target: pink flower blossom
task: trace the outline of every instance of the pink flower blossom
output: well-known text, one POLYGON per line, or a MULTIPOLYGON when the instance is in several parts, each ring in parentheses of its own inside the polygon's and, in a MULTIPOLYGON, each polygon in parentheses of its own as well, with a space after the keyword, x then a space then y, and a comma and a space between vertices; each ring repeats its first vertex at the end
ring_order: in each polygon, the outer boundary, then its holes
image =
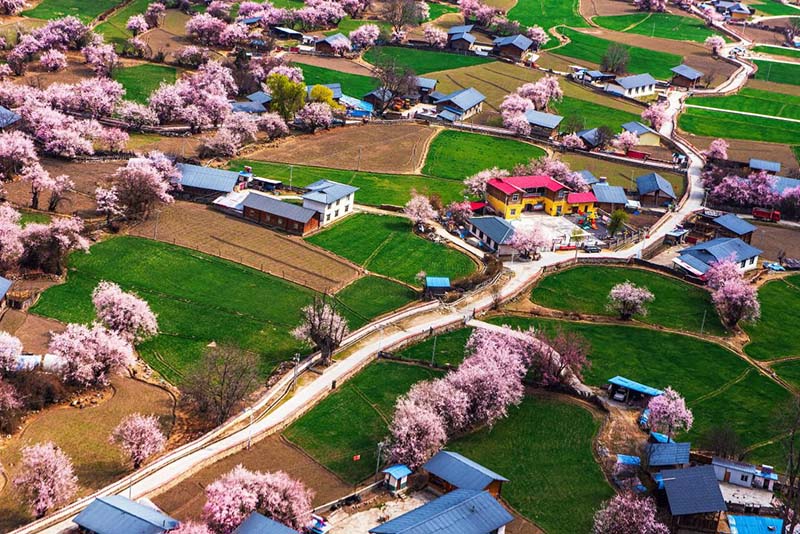
POLYGON ((424 27, 423 35, 425 40, 430 47, 441 49, 446 48, 448 37, 446 32, 432 25, 429 24, 424 27))
POLYGON ((723 324, 729 328, 735 328, 741 321, 754 322, 760 318, 760 305, 757 290, 740 276, 724 280, 712 294, 712 301, 723 324))
POLYGON ((719 138, 712 141, 706 151, 704 151, 704 155, 709 159, 724 160, 728 160, 728 153, 729 143, 723 139, 719 138))
POLYGON ((713 55, 719 55, 722 49, 725 45, 725 41, 724 38, 718 35, 712 35, 707 37, 705 41, 705 45, 711 49, 713 55))
POLYGON ((94 44, 84 47, 82 51, 87 63, 92 70, 99 76, 109 77, 113 71, 119 64, 119 59, 113 46, 109 44, 94 44))
POLYGON ((145 19, 149 28, 154 28, 160 26, 164 17, 166 9, 163 3, 156 1, 149 4, 144 14, 145 19))
POLYGON ((47 273, 58 274, 63 273, 65 260, 68 253, 74 250, 88 251, 89 243, 81 234, 83 230, 83 221, 75 217, 66 218, 58 217, 48 224, 29 223, 22 231, 21 236, 23 251, 20 263, 24 266, 34 270, 39 269, 47 273))
POLYGON ((14 479, 14 483, 35 516, 39 519, 54 508, 70 501, 77 491, 77 481, 71 461, 67 455, 51 442, 37 444, 22 449, 22 458, 18 471, 19 475, 14 479))
POLYGON ((668 106, 667 102, 662 104, 652 104, 640 114, 643 121, 647 121, 654 130, 659 131, 668 118, 668 106))
POLYGON ((412 469, 416 469, 423 464, 441 449, 446 442, 447 436, 444 423, 442 417, 426 406, 415 404, 405 397, 401 397, 396 403, 394 416, 389 429, 392 442, 390 452, 393 462, 406 464, 412 469))
POLYGON ((163 450, 166 444, 166 439, 157 418, 151 415, 147 416, 137 413, 133 413, 123 419, 112 432, 109 438, 109 442, 118 444, 133 465, 134 470, 138 469, 147 459, 163 450))
POLYGON ((144 15, 143 14, 139 14, 130 17, 126 24, 126 28, 135 36, 144 32, 149 29, 149 25, 144 15))
POLYGON ((158 328, 156 316, 151 310, 147 302, 133 293, 124 292, 116 283, 101 281, 92 293, 92 299, 98 320, 108 328, 130 341, 139 343, 157 334, 158 328))
POLYGON ((67 67, 67 59, 64 53, 54 48, 43 53, 40 58, 40 64, 45 70, 52 71, 58 71, 67 67))
POLYGON ((327 104, 319 102, 312 102, 307 104, 297 112, 295 119, 301 126, 309 130, 313 133, 320 128, 326 129, 331 127, 333 120, 332 108, 327 104))
POLYGON ((175 530, 170 531, 170 534, 214 534, 207 526, 201 523, 197 523, 192 521, 183 521, 179 527, 175 530))
POLYGON ((260 115, 257 123, 259 130, 265 132, 270 139, 272 139, 288 135, 289 129, 282 117, 276 113, 264 113, 260 115))
POLYGON ((572 149, 586 149, 585 145, 582 139, 575 133, 571 133, 562 139, 562 144, 565 148, 572 149))
POLYGON ((631 493, 624 493, 616 495, 595 513, 592 534, 669 534, 669 528, 657 520, 657 510, 653 499, 649 497, 639 497, 631 493))
POLYGON ((16 15, 19 13, 28 5, 26 0, 0 0, 0 14, 7 15, 16 15))
POLYGON ((634 147, 639 144, 639 138, 636 133, 625 130, 617 136, 613 143, 614 146, 623 153, 626 154, 634 147))
POLYGON ((693 414, 686 406, 684 398, 669 386, 664 389, 663 394, 652 398, 648 403, 648 407, 650 411, 649 422, 651 427, 657 431, 666 433, 671 438, 675 432, 689 431, 693 423, 693 414))
POLYGON ((296 83, 300 83, 304 82, 304 77, 302 69, 297 67, 293 67, 288 65, 277 65, 268 71, 267 77, 273 75, 283 75, 287 77, 290 81, 296 83))
POLYGON ((22 353, 23 346, 20 340, 16 337, 4 331, 0 331, 0 376, 6 376, 16 368, 17 360, 22 353))
POLYGON ((531 131, 531 126, 524 113, 519 112, 515 113, 508 113, 503 115, 503 126, 516 134, 524 137, 530 135, 531 131))
POLYGON ((547 43, 551 39, 547 33, 541 26, 535 25, 536 26, 529 27, 526 32, 527 37, 532 40, 536 49, 539 49, 547 43))
POLYGON ((615 285, 608 294, 609 303, 607 307, 611 311, 617 312, 622 320, 629 320, 635 315, 646 315, 647 311, 646 304, 654 300, 654 296, 646 287, 638 287, 629 281, 615 285))
POLYGON ((494 167, 479 172, 474 175, 467 178, 464 181, 468 194, 483 198, 486 191, 486 185, 489 180, 496 178, 510 176, 509 171, 495 167, 494 167))
POLYGON ((185 28, 189 37, 207 45, 215 45, 219 44, 221 34, 228 26, 226 22, 207 13, 201 13, 193 16, 186 24, 185 28))
POLYGON ((121 372, 134 363, 133 348, 123 337, 97 324, 90 328, 77 324, 69 324, 64 332, 53 335, 49 347, 49 352, 62 358, 65 363, 60 372, 64 380, 80 387, 104 386, 108 384, 110 375, 121 372))
POLYGON ((0 415, 20 408, 24 405, 15 387, 11 384, 0 379, 0 415))
POLYGON ((510 246, 516 250, 520 255, 525 257, 535 255, 540 250, 548 246, 552 240, 542 228, 538 227, 520 228, 515 230, 510 242, 510 246))
POLYGON ((406 216, 411 219, 414 224, 419 224, 431 221, 437 218, 438 214, 433 208, 427 196, 412 192, 411 198, 405 205, 403 211, 406 216))
POLYGON ((164 158, 162 153, 152 153, 147 157, 131 158, 124 167, 119 168, 115 175, 115 185, 120 204, 124 207, 126 215, 134 218, 147 216, 154 205, 160 202, 168 204, 175 201, 169 192, 173 187, 172 182, 177 181, 179 174, 172 163, 164 158))
POLYGON ((373 46, 376 42, 380 34, 380 28, 374 24, 365 24, 350 32, 349 37, 350 41, 354 47, 361 49, 367 48, 373 46))

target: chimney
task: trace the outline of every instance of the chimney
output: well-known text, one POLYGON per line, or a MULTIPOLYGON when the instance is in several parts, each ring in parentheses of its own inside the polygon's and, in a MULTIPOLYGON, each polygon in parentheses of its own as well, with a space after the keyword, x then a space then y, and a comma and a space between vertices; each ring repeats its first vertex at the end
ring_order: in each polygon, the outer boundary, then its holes
POLYGON ((607 183, 608 179, 606 176, 600 176, 599 178, 599 182, 602 183, 607 183))

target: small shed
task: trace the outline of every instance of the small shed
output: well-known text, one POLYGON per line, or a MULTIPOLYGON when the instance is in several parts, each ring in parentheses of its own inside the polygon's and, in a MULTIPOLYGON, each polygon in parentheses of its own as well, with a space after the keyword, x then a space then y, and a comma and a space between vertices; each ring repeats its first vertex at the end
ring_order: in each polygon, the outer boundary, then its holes
POLYGON ((467 51, 471 50, 476 40, 475 36, 471 32, 474 26, 472 25, 459 25, 448 28, 447 44, 449 48, 457 50, 463 50, 467 51))
POLYGON ((703 73, 685 64, 682 64, 671 69, 673 76, 671 82, 673 86, 688 88, 694 88, 704 75, 703 73))
POLYGON ((592 128, 579 131, 576 134, 583 142, 587 149, 592 150, 600 146, 603 142, 603 137, 599 128, 592 128))
POLYGON ((642 123, 637 121, 631 121, 622 125, 623 130, 636 134, 639 139, 638 145, 643 146, 659 146, 661 142, 661 137, 656 131, 642 123))
POLYGON ((458 453, 451 451, 440 451, 421 467, 429 476, 429 483, 444 492, 449 492, 456 489, 483 490, 488 491, 491 495, 496 497, 500 495, 503 483, 508 482, 506 478, 458 453))
POLYGON ((734 515, 728 514, 727 516, 729 528, 731 534, 781 534, 784 532, 783 525, 783 519, 775 517, 734 515))
POLYGON ((383 470, 384 477, 384 481, 391 492, 395 494, 403 490, 407 487, 408 476, 413 473, 410 468, 403 464, 395 464, 383 470))
POLYGON ((533 41, 525 35, 518 34, 510 36, 496 38, 493 42, 493 53, 501 57, 517 62, 521 61, 522 57, 533 45, 533 41))
POLYGON ((524 115, 531 128, 531 135, 536 135, 549 138, 555 136, 558 132, 558 128, 564 118, 563 116, 548 113, 531 109, 526 111, 524 115))
POLYGON ((373 90, 365 95, 362 100, 370 104, 374 109, 383 110, 384 106, 394 98, 393 93, 389 90, 382 87, 373 90))
POLYGON ((747 243, 751 243, 753 233, 757 230, 756 226, 732 213, 727 213, 713 219, 713 224, 718 227, 715 237, 729 237, 738 238, 747 243))
POLYGON ((628 200, 624 188, 620 186, 612 186, 605 182, 600 182, 591 186, 593 192, 597 200, 597 206, 601 209, 609 213, 626 206, 628 200))
POLYGON ((282 524, 256 512, 252 512, 233 532, 233 534, 298 534, 296 531, 282 524))
POLYGON ((424 103, 430 103, 432 96, 436 91, 436 87, 438 83, 438 80, 432 78, 420 77, 416 77, 416 88, 418 92, 418 100, 424 103))
POLYGON ((662 395, 663 391, 637 382, 621 376, 616 376, 608 380, 609 386, 609 397, 618 402, 623 402, 628 404, 637 403, 647 404, 651 398, 662 395))
POLYGON ((0 130, 10 130, 15 128, 19 123, 21 116, 14 112, 0 105, 0 130))
POLYGON ((676 200, 676 196, 673 189, 672 184, 658 173, 653 172, 636 178, 636 182, 639 200, 643 205, 658 206, 676 200))
POLYGON ((613 81, 616 77, 616 75, 612 73, 605 73, 601 71, 597 70, 582 70, 581 77, 584 82, 596 83, 600 83, 613 81))
POLYGON ((340 47, 350 48, 351 46, 350 40, 342 33, 336 33, 316 41, 315 46, 315 50, 317 53, 331 55, 338 55, 340 47))
POLYGON ((647 446, 648 467, 652 470, 659 470, 665 468, 676 468, 688 466, 690 458, 690 453, 691 445, 687 442, 681 443, 670 442, 666 443, 652 443, 647 446))
POLYGON ((748 165, 750 170, 754 172, 764 171, 769 174, 776 174, 780 172, 781 168, 781 163, 773 161, 760 159, 756 158, 751 158, 748 165))
POLYGON ((152 507, 131 500, 119 495, 113 495, 98 498, 93 501, 80 513, 72 520, 85 532, 95 534, 160 534, 179 528, 180 522, 152 507))
POLYGON ((435 297, 440 297, 452 289, 449 277, 445 277, 425 276, 425 295, 430 298, 435 297))
POLYGON ((728 511, 712 466, 706 465, 681 469, 664 470, 661 474, 672 519, 672 525, 675 530, 682 528, 691 531, 698 530, 712 532, 717 532, 721 512, 728 511))

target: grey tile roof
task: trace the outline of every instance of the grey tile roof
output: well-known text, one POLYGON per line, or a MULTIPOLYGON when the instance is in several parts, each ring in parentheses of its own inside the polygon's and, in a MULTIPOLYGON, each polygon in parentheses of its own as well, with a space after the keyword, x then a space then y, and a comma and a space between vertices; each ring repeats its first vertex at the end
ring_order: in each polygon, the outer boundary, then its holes
POLYGON ((73 521, 80 526, 97 534, 118 534, 123 532, 127 534, 160 534, 177 528, 180 522, 151 507, 141 504, 118 495, 96 498, 73 521))
POLYGON ((685 64, 682 64, 678 66, 671 69, 672 72, 683 77, 693 81, 700 79, 703 75, 703 73, 685 64))
POLYGON ((375 89, 364 96, 364 100, 365 99, 370 96, 373 96, 379 100, 379 101, 386 102, 393 98, 393 93, 389 90, 381 87, 375 89))
POLYGON ((732 238, 720 237, 683 249, 679 254, 680 259, 688 263, 702 273, 705 273, 713 263, 725 260, 732 257, 734 261, 738 263, 756 257, 762 253, 763 251, 746 243, 738 238, 732 238))
POLYGON ((453 92, 439 99, 434 103, 438 104, 447 102, 451 103, 461 110, 464 111, 471 109, 481 103, 485 100, 485 96, 477 90, 470 87, 453 92))
POLYGON ((249 517, 234 530, 233 534, 297 534, 297 531, 262 515, 256 512, 252 512, 249 517))
POLYGON ((613 82, 626 89, 631 89, 641 87, 645 87, 651 85, 656 85, 656 80, 648 73, 641 74, 618 78, 613 82))
POLYGON ((537 126, 549 129, 557 128, 559 124, 563 121, 563 116, 552 114, 531 109, 525 112, 525 117, 531 125, 537 126))
POLYGON ((304 194, 302 198, 320 202, 326 204, 330 204, 359 190, 360 188, 324 179, 313 183, 305 187, 309 192, 304 194))
POLYGON ((469 218, 469 222, 486 235, 493 241, 499 245, 507 243, 513 235, 514 229, 512 225, 504 219, 496 216, 483 216, 469 218))
POLYGON ((583 169, 585 170, 577 171, 578 175, 579 174, 586 184, 590 186, 594 184, 599 183, 599 179, 592 173, 588 170, 583 169))
POLYGON ((487 492, 471 490, 454 490, 422 506, 372 529, 368 532, 375 534, 488 534, 511 522, 514 518, 502 505, 487 492))
POLYGON ((733 214, 729 213, 715 218, 713 222, 738 235, 746 235, 756 230, 757 227, 733 214))
POLYGON ((749 159, 749 167, 754 170, 762 170, 775 173, 780 172, 781 167, 781 163, 773 161, 754 158, 749 159))
POLYGON ((690 443, 679 443, 672 442, 668 443, 654 443, 648 445, 648 466, 655 467, 676 465, 689 464, 690 452, 691 447, 690 443))
POLYGON ((637 121, 632 121, 623 124, 622 126, 623 130, 635 133, 638 137, 646 133, 652 133, 658 135, 656 131, 642 123, 637 121))
POLYGON ((436 79, 421 77, 416 77, 416 84, 418 88, 425 89, 430 91, 434 89, 438 82, 436 79))
MULTIPOLYGON (((333 93, 333 99, 337 100, 341 98, 343 93, 342 92, 341 83, 332 83, 330 84, 315 84, 317 85, 321 85, 330 89, 333 93)), ((306 88, 307 96, 310 98, 311 91, 315 85, 307 85, 306 88)))
POLYGON ((627 203, 627 197, 624 188, 620 186, 612 186, 605 183, 596 183, 592 185, 592 191, 597 199, 597 203, 602 203, 619 204, 623 205, 627 203))
POLYGON ((712 465, 698 466, 681 469, 675 469, 662 471, 666 493, 672 515, 677 516, 689 515, 713 512, 726 511, 727 509, 712 465))
POLYGON ((471 32, 475 25, 460 25, 458 26, 453 26, 448 29, 448 34, 452 35, 454 34, 458 34, 471 32))
POLYGON ((638 195, 644 195, 659 191, 673 199, 677 198, 670 182, 657 173, 649 173, 649 174, 637 177, 636 180, 638 195))
POLYGON ((494 46, 499 47, 511 45, 523 51, 527 51, 532 46, 533 42, 531 39, 526 36, 521 34, 496 38, 493 42, 494 46))
POLYGON ((0 105, 0 128, 6 128, 12 125, 17 122, 21 119, 20 115, 0 105))
POLYGON ((245 97, 252 102, 256 102, 262 104, 266 104, 272 101, 272 96, 264 91, 257 91, 245 97))
POLYGON ((446 481, 456 487, 461 489, 484 490, 492 481, 507 481, 507 479, 458 453, 450 451, 441 451, 423 465, 423 469, 446 481))
POLYGON ((248 102, 235 102, 231 103, 231 112, 256 113, 263 113, 267 111, 266 107, 262 103, 250 101, 248 102))
POLYGON ((233 191, 240 178, 240 173, 226 170, 189 164, 179 163, 177 167, 181 174, 180 185, 184 187, 190 187, 228 193, 233 191))
POLYGON ((242 203, 243 206, 298 222, 306 223, 316 215, 316 211, 293 204, 279 200, 251 191, 247 195, 242 203))

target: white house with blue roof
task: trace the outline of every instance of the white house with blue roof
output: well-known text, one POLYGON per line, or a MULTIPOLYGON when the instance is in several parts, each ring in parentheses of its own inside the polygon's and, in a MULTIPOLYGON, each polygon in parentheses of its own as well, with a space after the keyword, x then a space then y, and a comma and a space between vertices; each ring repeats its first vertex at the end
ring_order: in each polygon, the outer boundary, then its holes
POLYGON ((673 263, 677 269, 704 279, 707 272, 716 263, 730 259, 736 263, 739 272, 746 272, 757 268, 759 256, 763 251, 737 238, 720 237, 688 247, 679 252, 679 256, 674 259, 673 263))
POLYGON ((324 179, 305 186, 307 192, 302 195, 303 201, 303 208, 315 211, 319 214, 320 226, 325 226, 353 212, 355 192, 360 188, 324 179))
POLYGON ((773 491, 774 483, 778 480, 778 476, 773 467, 765 464, 758 467, 751 464, 718 457, 713 457, 712 462, 717 480, 739 486, 748 487, 773 491))
POLYGON ((94 534, 160 534, 172 531, 180 526, 179 521, 152 507, 131 500, 119 495, 114 495, 96 498, 79 514, 73 520, 84 532, 94 534))
POLYGON ((451 122, 462 121, 482 111, 482 107, 486 97, 476 89, 470 87, 456 91, 441 97, 434 102, 440 117, 451 122), (442 116, 447 113, 447 117, 442 116))
POLYGON ((617 78, 613 81, 606 83, 604 91, 620 96, 624 96, 630 98, 639 98, 649 96, 655 94, 655 89, 657 81, 649 73, 641 74, 617 78))
POLYGON ((468 229, 469 233, 479 240, 483 246, 499 256, 511 256, 515 251, 510 243, 515 231, 511 223, 503 218, 495 216, 477 216, 468 219, 468 229))
POLYGON ((179 180, 173 183, 180 186, 184 196, 190 196, 200 200, 212 200, 221 194, 232 193, 249 182, 252 178, 252 173, 244 171, 239 172, 203 166, 181 163, 176 166, 181 175, 179 180))
POLYGON ((636 134, 639 139, 638 145, 645 146, 659 146, 661 142, 661 137, 655 130, 638 121, 630 121, 622 125, 623 130, 636 134))
POLYGON ((429 484, 444 492, 448 492, 458 489, 465 489, 483 491, 487 491, 494 496, 500 496, 503 483, 508 482, 506 478, 462 455, 452 451, 440 451, 422 466, 422 470, 429 476, 429 484))

